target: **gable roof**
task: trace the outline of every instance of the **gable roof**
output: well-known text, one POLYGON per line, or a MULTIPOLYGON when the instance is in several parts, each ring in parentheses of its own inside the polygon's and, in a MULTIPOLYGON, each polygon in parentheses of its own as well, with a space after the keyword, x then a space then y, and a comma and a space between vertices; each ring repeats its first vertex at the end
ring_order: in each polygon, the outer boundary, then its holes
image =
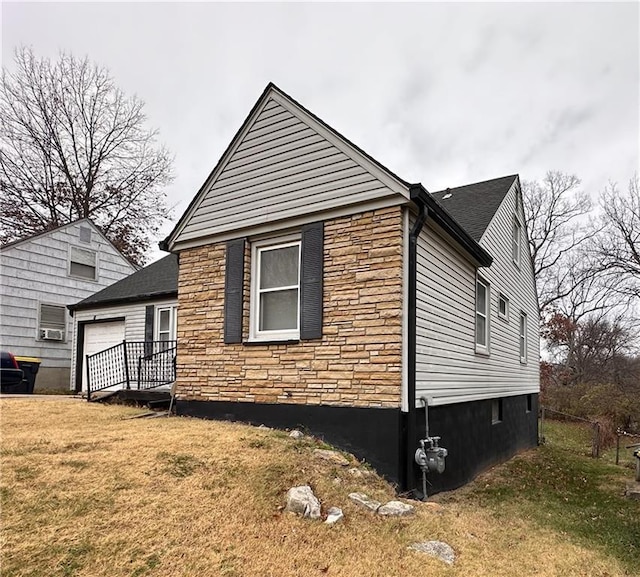
POLYGON ((178 255, 170 254, 155 262, 73 305, 69 305, 68 309, 72 311, 126 302, 135 302, 155 299, 163 297, 177 297, 178 283, 178 255))
POLYGON ((139 266, 132 262, 125 256, 121 252, 105 235, 97 225, 89 218, 83 218, 59 226, 55 228, 30 235, 30 236, 13 241, 0 246, 0 251, 16 247, 24 243, 29 242, 52 233, 56 232, 69 227, 84 224, 90 225, 96 233, 114 248, 123 259, 135 269, 139 269, 139 266))
POLYGON ((444 190, 432 193, 435 199, 469 234, 475 241, 479 242, 487 227, 507 194, 518 179, 518 175, 507 176, 444 190))
MULTIPOLYGON (((181 236, 190 241, 194 235, 189 229, 193 216, 197 221, 199 217, 196 213, 201 206, 216 203, 215 199, 210 198, 210 191, 237 151, 247 144, 243 141, 249 132, 255 135, 251 143, 258 142, 273 123, 273 119, 261 118, 262 113, 271 118, 276 107, 291 118, 282 124, 299 122, 318 135, 330 141, 340 156, 362 171, 370 174, 372 179, 380 180, 380 187, 386 187, 387 195, 394 194, 399 198, 409 200, 409 184, 396 175, 327 124, 272 83, 269 83, 212 171, 205 181, 172 231, 160 245, 161 250, 173 250, 175 243, 183 240, 181 236), (259 129, 253 128, 257 121, 261 124, 259 129)), ((334 203, 342 206, 356 202, 353 194, 340 196, 339 200, 333 199, 334 203)), ((299 129, 292 125, 287 130, 295 132, 299 129)), ((307 198, 316 200, 312 191, 307 198)), ((252 206, 248 199, 244 206, 252 206)), ((239 153, 246 158, 247 151, 239 153)), ((249 213, 251 219, 256 215, 249 213)))

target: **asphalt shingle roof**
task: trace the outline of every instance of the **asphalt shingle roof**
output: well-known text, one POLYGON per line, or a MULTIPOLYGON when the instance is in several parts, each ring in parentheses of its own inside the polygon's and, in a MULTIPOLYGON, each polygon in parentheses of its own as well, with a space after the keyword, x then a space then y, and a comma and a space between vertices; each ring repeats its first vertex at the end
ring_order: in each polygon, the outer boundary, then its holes
POLYGON ((518 175, 511 175, 503 177, 431 193, 436 200, 473 238, 477 242, 479 241, 497 210, 516 179, 518 175))
POLYGON ((170 254, 106 288, 69 307, 72 310, 82 309, 105 305, 118 302, 131 302, 166 296, 177 296, 178 278, 178 255, 170 254))

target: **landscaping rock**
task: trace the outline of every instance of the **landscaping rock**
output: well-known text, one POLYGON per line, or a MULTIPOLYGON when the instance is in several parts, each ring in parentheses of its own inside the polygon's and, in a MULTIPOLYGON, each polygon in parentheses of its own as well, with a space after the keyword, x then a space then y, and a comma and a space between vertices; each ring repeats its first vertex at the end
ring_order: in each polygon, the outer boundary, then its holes
POLYGON ((349 460, 337 451, 321 449, 315 449, 314 454, 319 457, 334 464, 342 466, 347 466, 350 464, 349 460))
POLYGON ((287 493, 285 511, 296 513, 304 518, 319 519, 321 515, 320 502, 314 494, 310 486, 298 486, 290 489, 287 493))
POLYGON ((390 501, 378 508, 377 513, 382 516, 404 516, 413 515, 415 512, 415 507, 411 505, 398 501, 390 501))
POLYGON ((359 469, 355 468, 351 468, 347 471, 351 476, 357 479, 363 478, 364 476, 363 472, 359 469))
POLYGON ((289 437, 295 439, 300 439, 304 437, 304 435, 301 431, 297 430, 293 430, 289 433, 289 437))
POLYGON ((327 517, 325 521, 326 524, 334 524, 343 519, 344 517, 343 511, 337 507, 331 507, 328 511, 327 517))
POLYGON ((408 548, 433 556, 450 565, 454 564, 455 558, 455 552, 447 543, 439 541, 426 541, 428 542, 415 543, 408 548))
POLYGON ((370 499, 366 494, 362 493, 355 492, 349 494, 349 498, 355 503, 360 506, 364 507, 376 513, 381 506, 380 502, 370 499))

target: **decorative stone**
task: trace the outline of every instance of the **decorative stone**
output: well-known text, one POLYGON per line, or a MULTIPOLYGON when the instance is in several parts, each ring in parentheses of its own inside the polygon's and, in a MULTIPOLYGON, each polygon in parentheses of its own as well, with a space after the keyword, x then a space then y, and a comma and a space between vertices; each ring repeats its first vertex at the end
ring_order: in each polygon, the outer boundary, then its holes
POLYGON ((293 430, 289 433, 289 437, 295 439, 300 439, 304 437, 304 435, 301 431, 297 430, 293 430))
POLYGON ((343 519, 344 515, 342 509, 335 507, 331 507, 328 511, 326 520, 325 521, 326 524, 334 524, 343 519))
POLYGON ((376 513, 381 506, 381 503, 377 501, 371 499, 364 493, 355 492, 349 494, 349 498, 355 503, 360 506, 364 507, 376 513))
POLYGON ((349 460, 337 451, 321 449, 315 449, 314 454, 319 457, 334 464, 341 466, 347 466, 350 464, 349 460))
POLYGON ((433 556, 450 565, 454 564, 455 558, 455 552, 447 543, 439 541, 426 541, 428 542, 414 543, 408 548, 433 556))
POLYGON ((285 511, 296 513, 304 518, 319 519, 321 515, 320 502, 314 494, 310 486, 304 486, 292 487, 287 493, 285 511))
POLYGON ((377 513, 382 516, 404 516, 413 515, 415 512, 415 507, 411 505, 398 501, 394 501, 392 500, 378 508, 377 513))

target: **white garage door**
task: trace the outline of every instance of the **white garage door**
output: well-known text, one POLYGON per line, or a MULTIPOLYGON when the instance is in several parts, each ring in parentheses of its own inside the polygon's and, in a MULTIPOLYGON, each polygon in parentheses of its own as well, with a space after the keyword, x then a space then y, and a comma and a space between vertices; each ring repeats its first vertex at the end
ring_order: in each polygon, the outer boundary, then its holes
POLYGON ((84 330, 83 364, 82 381, 82 390, 86 391, 86 380, 87 376, 86 369, 86 357, 111 347, 120 343, 124 340, 125 330, 125 325, 124 321, 112 321, 114 322, 94 323, 85 325, 84 330))

